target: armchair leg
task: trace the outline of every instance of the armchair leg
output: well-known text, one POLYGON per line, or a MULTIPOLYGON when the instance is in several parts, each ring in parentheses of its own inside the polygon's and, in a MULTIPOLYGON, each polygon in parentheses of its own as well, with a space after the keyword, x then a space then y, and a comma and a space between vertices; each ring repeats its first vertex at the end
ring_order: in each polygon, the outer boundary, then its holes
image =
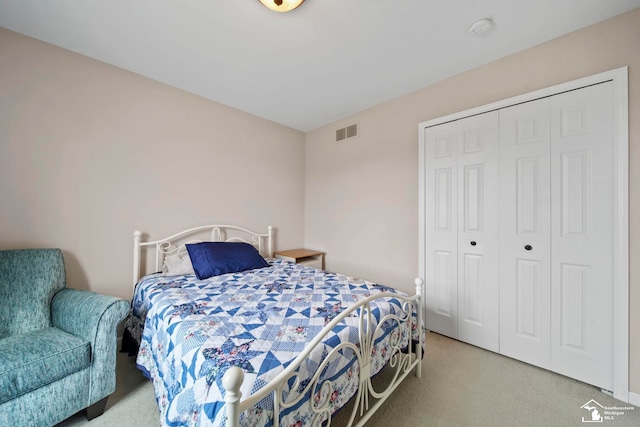
POLYGON ((108 396, 90 406, 86 408, 86 417, 88 421, 89 421, 103 414, 105 410, 107 401, 108 400, 108 396))

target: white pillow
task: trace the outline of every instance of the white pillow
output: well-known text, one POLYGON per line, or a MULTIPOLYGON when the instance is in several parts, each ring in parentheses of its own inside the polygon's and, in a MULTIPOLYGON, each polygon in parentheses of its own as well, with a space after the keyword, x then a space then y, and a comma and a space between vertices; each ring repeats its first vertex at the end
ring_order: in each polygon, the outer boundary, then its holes
POLYGON ((195 274, 192 265, 191 260, 187 252, 179 253, 165 256, 162 270, 162 274, 166 276, 175 276, 182 275, 195 274))

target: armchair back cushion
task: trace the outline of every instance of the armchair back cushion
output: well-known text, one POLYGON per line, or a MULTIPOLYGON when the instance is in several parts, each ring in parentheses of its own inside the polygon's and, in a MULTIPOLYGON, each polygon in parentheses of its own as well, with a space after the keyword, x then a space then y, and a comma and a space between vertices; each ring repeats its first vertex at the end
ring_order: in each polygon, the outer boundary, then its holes
POLYGON ((0 251, 0 339, 9 336, 26 333, 51 326, 51 301, 54 295, 66 286, 63 256, 61 249, 25 249, 21 250, 10 250, 0 251))

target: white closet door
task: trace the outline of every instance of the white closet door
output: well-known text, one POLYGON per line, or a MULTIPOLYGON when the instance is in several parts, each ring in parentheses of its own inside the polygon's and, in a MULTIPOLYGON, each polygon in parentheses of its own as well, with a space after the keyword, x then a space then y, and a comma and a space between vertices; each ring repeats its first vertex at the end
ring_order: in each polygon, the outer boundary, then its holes
POLYGON ((425 325, 427 329, 457 339, 457 301, 458 297, 457 284, 457 196, 458 192, 457 185, 458 170, 457 155, 461 135, 456 121, 425 129, 426 183, 426 247, 425 302, 426 314, 425 325))
POLYGON ((551 366, 552 370, 608 390, 612 390, 613 278, 612 270, 613 176, 613 147, 612 84, 608 82, 551 97, 551 152, 552 208, 551 249, 553 262, 551 268, 552 305, 551 366))
POLYGON ((458 159, 458 339, 495 352, 499 350, 499 208, 499 149, 498 112, 494 111, 471 117, 458 121, 460 136, 460 145, 458 159))
POLYGON ((498 112, 488 113, 425 129, 426 169, 426 286, 426 327, 431 330, 494 351, 498 351, 499 337, 499 222, 498 207, 499 199, 498 112))
POLYGON ((547 369, 550 367, 550 152, 550 121, 549 116, 550 102, 549 97, 500 110, 501 219, 500 332, 500 353, 547 369))

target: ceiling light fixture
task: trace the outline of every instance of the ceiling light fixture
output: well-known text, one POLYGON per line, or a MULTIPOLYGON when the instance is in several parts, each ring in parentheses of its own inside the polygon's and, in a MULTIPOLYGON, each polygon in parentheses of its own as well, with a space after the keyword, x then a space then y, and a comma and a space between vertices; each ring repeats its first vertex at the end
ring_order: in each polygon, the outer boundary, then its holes
POLYGON ((296 8, 302 4, 305 0, 259 0, 263 5, 274 11, 281 12, 287 12, 292 10, 296 8))

